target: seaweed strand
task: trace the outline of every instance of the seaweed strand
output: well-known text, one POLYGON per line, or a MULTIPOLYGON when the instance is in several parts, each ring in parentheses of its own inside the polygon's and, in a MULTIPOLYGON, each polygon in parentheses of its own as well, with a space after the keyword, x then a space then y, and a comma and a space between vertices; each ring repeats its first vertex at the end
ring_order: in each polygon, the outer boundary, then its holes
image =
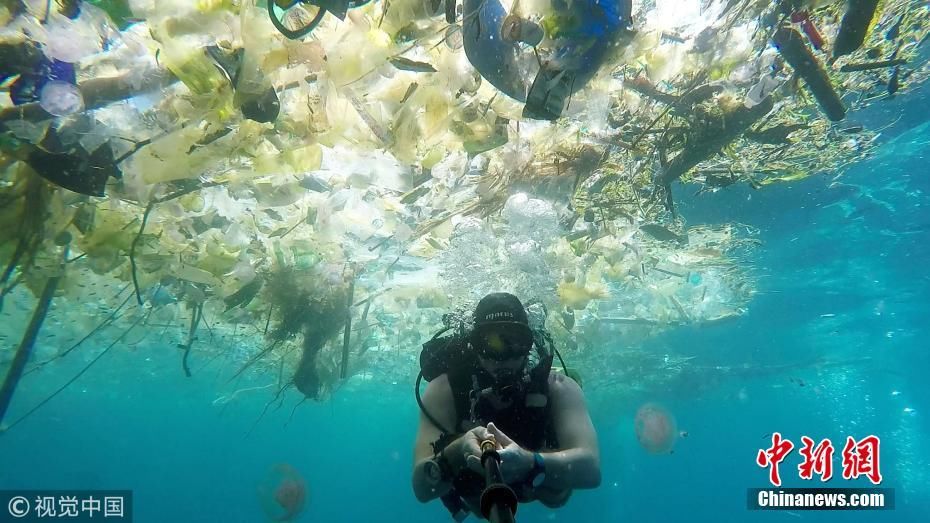
POLYGON ((345 325, 340 376, 344 380, 346 377, 348 364, 349 348, 351 333, 352 307, 356 275, 354 266, 353 268, 347 298, 346 308, 345 325))
MULTIPOLYGON (((130 293, 117 308, 110 313, 110 315, 99 324, 80 340, 63 352, 48 360, 38 363, 23 374, 26 375, 38 370, 46 365, 66 356, 85 342, 98 332, 107 327, 116 319, 116 316, 120 311, 132 297, 130 293)), ((120 290, 117 296, 126 290, 128 284, 120 290)))
POLYGON ((227 382, 234 380, 236 378, 267 354, 274 350, 277 347, 281 340, 276 340, 266 348, 262 350, 256 355, 249 359, 227 382))
POLYGON ((188 336, 187 343, 182 346, 184 353, 182 359, 182 366, 186 376, 191 378, 192 374, 189 367, 188 360, 191 348, 195 338, 196 331, 202 318, 203 304, 201 303, 195 306, 191 319, 188 336))
POLYGON ((138 317, 125 331, 90 362, 77 374, 53 393, 11 424, 3 429, 4 431, 11 429, 17 425, 50 401, 79 378, 97 362, 103 356, 119 342, 148 315, 138 317))
POLYGON ((140 229, 133 241, 130 248, 129 257, 131 268, 131 275, 137 301, 140 306, 144 305, 140 291, 137 276, 137 268, 135 260, 135 253, 137 245, 141 239, 145 229, 149 215, 155 204, 155 201, 150 201, 144 212, 140 229))
MULTIPOLYGON (((30 322, 18 348, 6 377, 0 390, 0 423, 10 405, 15 390, 23 374, 25 367, 32 352, 37 335, 45 319, 61 277, 60 273, 48 279, 30 322)), ((65 260, 68 256, 68 250, 66 246, 64 256, 65 260)))
POLYGON ((129 255, 132 279, 138 304, 142 307, 143 303, 138 283, 137 272, 137 266, 134 258, 137 245, 141 239, 145 229, 149 215, 156 204, 163 203, 183 196, 195 191, 207 188, 223 185, 228 182, 209 182, 201 185, 180 190, 149 202, 143 215, 142 223, 138 232, 131 245, 129 255))

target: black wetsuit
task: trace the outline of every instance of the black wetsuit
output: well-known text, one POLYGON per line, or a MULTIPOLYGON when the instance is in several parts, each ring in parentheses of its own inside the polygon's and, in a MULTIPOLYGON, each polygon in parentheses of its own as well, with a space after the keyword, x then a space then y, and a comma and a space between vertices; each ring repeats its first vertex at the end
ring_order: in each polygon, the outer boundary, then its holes
MULTIPOLYGON (((523 448, 532 451, 559 448, 550 412, 548 393, 549 368, 530 371, 531 380, 521 391, 515 394, 509 406, 496 410, 487 398, 475 402, 475 420, 472 419, 472 398, 476 397, 473 378, 477 378, 478 390, 483 390, 493 385, 493 378, 476 364, 472 367, 448 372, 448 377, 453 396, 456 413, 456 432, 460 435, 477 426, 485 426, 491 422, 523 448)), ((484 477, 469 468, 463 468, 453 480, 453 489, 442 499, 447 506, 458 498, 473 500, 478 498, 485 486, 484 477)), ((524 494, 524 489, 517 488, 517 494, 521 501, 531 501, 524 494)))

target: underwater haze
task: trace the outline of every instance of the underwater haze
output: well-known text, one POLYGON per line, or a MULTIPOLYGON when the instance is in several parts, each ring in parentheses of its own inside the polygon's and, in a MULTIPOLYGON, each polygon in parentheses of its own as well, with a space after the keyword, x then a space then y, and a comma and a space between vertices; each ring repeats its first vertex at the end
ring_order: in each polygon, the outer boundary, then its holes
MULTIPOLYGON (((724 326, 672 329, 642 349, 692 358, 697 367, 729 366, 734 372, 699 372, 673 390, 649 391, 616 400, 609 383, 585 391, 602 450, 602 485, 594 491, 577 491, 563 510, 521 505, 517 521, 791 521, 924 521, 930 507, 930 393, 926 378, 930 357, 926 345, 930 282, 923 268, 930 257, 930 232, 926 206, 930 204, 930 123, 920 124, 885 142, 876 157, 851 168, 842 182, 859 188, 860 194, 836 199, 819 177, 763 193, 746 190, 688 199, 682 204, 695 220, 719 220, 723 211, 761 229, 765 242, 752 262, 765 274, 749 315, 724 326), (776 430, 796 439, 803 434, 840 441, 847 435, 875 434, 881 438, 883 486, 896 489, 895 510, 875 512, 748 512, 744 489, 766 486, 767 474, 755 464, 755 453, 769 444, 765 436, 776 430), (638 446, 632 427, 637 406, 659 400, 688 432, 671 455, 650 455, 638 446), (818 367, 815 360, 827 358, 849 364, 818 367)), ((136 352, 114 353, 31 419, 0 436, 0 489, 133 489, 137 521, 264 521, 256 491, 272 463, 289 463, 303 474, 308 486, 308 502, 300 521, 446 521, 448 517, 439 503, 419 505, 410 489, 410 470, 418 410, 412 392, 416 369, 410 365, 406 382, 350 382, 325 403, 304 402, 290 418, 296 396, 249 431, 269 397, 250 393, 220 407, 214 403, 229 371, 216 362, 187 378, 179 371, 177 348, 167 343, 136 352)), ((18 411, 42 400, 57 383, 67 379, 83 365, 65 359, 41 381, 32 378, 16 393, 18 411)), ((787 486, 801 486, 799 480, 782 467, 787 486)))

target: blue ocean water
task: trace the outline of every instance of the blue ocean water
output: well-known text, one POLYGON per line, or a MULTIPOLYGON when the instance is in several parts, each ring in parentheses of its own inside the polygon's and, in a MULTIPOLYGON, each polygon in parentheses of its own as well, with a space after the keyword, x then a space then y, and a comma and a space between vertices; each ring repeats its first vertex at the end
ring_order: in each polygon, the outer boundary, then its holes
MULTIPOLYGON (((760 290, 743 319, 719 326, 673 330, 649 341, 644 350, 693 358, 693 369, 667 389, 618 398, 607 385, 585 390, 601 446, 603 483, 598 490, 576 492, 566 507, 555 511, 536 506, 521 506, 517 521, 840 521, 925 521, 930 511, 930 392, 925 375, 930 366, 926 340, 930 290, 927 262, 930 258, 930 124, 912 120, 913 125, 886 136, 877 156, 854 166, 834 182, 828 174, 758 191, 743 187, 695 197, 689 187, 677 187, 680 209, 691 224, 736 221, 758 228, 762 244, 752 259, 760 290), (868 486, 868 481, 842 481, 838 453, 846 437, 880 436, 882 485, 896 490, 896 510, 879 512, 749 512, 746 507, 746 488, 767 485, 767 471, 755 465, 755 454, 770 444, 767 434, 777 431, 797 443, 802 435, 831 439, 837 447, 831 486, 868 486), (688 432, 671 455, 649 455, 638 446, 632 426, 638 405, 660 401, 688 432)), ((252 427, 269 397, 268 390, 244 394, 225 405, 214 404, 229 372, 218 363, 200 368, 193 378, 182 376, 175 346, 114 352, 30 419, 0 435, 0 489, 133 489, 137 522, 265 522, 255 491, 274 463, 288 463, 304 475, 310 496, 300 521, 449 521, 440 503, 418 504, 410 487, 412 449, 418 413, 412 390, 416 369, 411 366, 407 382, 368 382, 338 390, 328 402, 298 404, 296 394, 252 427)), ((66 361, 26 378, 14 397, 13 419, 81 369, 80 361, 66 361)), ((781 465, 785 486, 811 486, 796 478, 797 450, 781 465)), ((928 113, 927 100, 917 93, 911 103, 896 107, 905 114, 928 113)))

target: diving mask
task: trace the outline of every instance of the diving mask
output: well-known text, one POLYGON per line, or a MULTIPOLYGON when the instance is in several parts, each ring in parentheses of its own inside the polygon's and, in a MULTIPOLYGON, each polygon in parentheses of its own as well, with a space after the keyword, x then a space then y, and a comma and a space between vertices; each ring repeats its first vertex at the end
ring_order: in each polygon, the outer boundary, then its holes
POLYGON ((518 324, 512 324, 507 326, 497 325, 477 326, 473 332, 471 341, 479 355, 489 360, 500 361, 514 360, 528 355, 533 345, 533 335, 529 328, 518 324))

